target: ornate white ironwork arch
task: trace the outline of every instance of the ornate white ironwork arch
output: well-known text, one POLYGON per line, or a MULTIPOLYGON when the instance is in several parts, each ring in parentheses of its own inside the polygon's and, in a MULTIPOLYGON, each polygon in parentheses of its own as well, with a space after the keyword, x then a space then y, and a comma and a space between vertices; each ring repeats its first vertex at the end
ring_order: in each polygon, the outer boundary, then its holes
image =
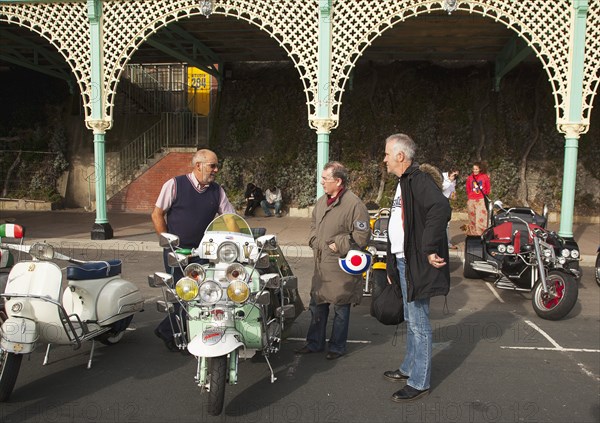
POLYGON ((66 60, 76 78, 83 100, 87 117, 90 111, 89 104, 97 98, 90 85, 90 27, 86 12, 86 3, 67 3, 45 4, 20 3, 18 4, 0 4, 0 21, 18 25, 27 28, 45 38, 66 60))
MULTIPOLYGON (((90 44, 90 30, 86 2, 46 3, 0 3, 0 21, 20 25, 38 33, 59 51, 72 69, 82 94, 86 120, 90 119, 92 102, 100 100, 108 125, 112 120, 112 106, 118 80, 125 65, 135 51, 151 34, 169 23, 201 13, 198 0, 112 0, 103 2, 104 61, 102 99, 91 83, 90 44)), ((569 52, 572 0, 539 1, 535 0, 457 0, 455 13, 468 12, 488 17, 512 29, 530 45, 545 68, 555 99, 557 124, 566 123, 565 113, 569 86, 569 52)), ((333 32, 331 64, 331 126, 337 126, 345 83, 358 58, 379 35, 395 25, 422 14, 443 10, 444 0, 336 0, 334 4, 332 18, 333 32)), ((275 3, 271 0, 213 0, 213 12, 244 20, 269 33, 287 53, 297 68, 305 91, 309 118, 315 115, 317 98, 318 0, 280 0, 275 3)), ((600 0, 589 0, 583 85, 583 98, 581 122, 587 127, 600 79, 600 0)))
MULTIPOLYGON (((554 95, 558 122, 564 120, 568 85, 570 17, 572 8, 570 0, 539 1, 531 0, 512 1, 490 0, 456 1, 455 13, 464 12, 480 14, 503 24, 514 31, 528 43, 542 63, 547 73, 554 95)), ((385 31, 408 19, 436 11, 444 11, 444 1, 423 0, 383 1, 356 0, 345 2, 337 2, 334 16, 334 27, 339 28, 344 27, 345 31, 334 31, 333 39, 332 76, 332 109, 337 122, 345 84, 357 60, 373 41, 385 31)))
POLYGON ((600 81, 600 0, 591 0, 589 6, 588 15, 588 19, 586 27, 586 35, 585 58, 583 81, 583 98, 582 121, 589 124, 594 98, 597 92, 600 81))
MULTIPOLYGON (((270 0, 221 0, 213 2, 213 14, 221 14, 246 21, 261 28, 279 43, 294 63, 299 72, 307 98, 307 105, 314 103, 314 92, 312 88, 315 83, 318 28, 317 27, 317 3, 313 1, 279 1, 276 6, 270 0)), ((105 83, 107 95, 106 115, 111 116, 114 96, 120 75, 130 57, 141 44, 153 33, 170 23, 196 15, 201 15, 200 3, 196 0, 129 0, 124 2, 118 1, 108 2, 104 4, 105 64, 105 83)))

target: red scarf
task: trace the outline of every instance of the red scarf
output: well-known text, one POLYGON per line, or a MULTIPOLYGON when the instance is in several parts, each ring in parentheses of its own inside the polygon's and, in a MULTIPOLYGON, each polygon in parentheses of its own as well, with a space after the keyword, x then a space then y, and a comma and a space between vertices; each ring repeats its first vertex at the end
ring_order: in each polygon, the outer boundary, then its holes
POLYGON ((335 196, 327 198, 327 206, 329 206, 335 202, 338 198, 342 198, 341 197, 345 191, 345 187, 344 186, 335 196))

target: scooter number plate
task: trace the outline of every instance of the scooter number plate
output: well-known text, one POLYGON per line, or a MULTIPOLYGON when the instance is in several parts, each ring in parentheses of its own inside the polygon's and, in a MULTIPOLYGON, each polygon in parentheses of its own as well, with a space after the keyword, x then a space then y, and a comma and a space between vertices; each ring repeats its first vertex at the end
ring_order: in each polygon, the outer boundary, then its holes
POLYGON ((214 328, 210 328, 205 330, 204 330, 202 334, 202 340, 204 344, 209 345, 214 345, 218 343, 222 339, 224 335, 224 331, 222 329, 214 328))

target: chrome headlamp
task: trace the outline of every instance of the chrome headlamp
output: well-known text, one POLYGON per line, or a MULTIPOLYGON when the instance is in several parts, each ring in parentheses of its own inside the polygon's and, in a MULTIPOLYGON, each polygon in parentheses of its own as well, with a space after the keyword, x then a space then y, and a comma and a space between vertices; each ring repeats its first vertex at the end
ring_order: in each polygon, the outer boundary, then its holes
POLYGON ((205 271, 201 264, 197 263, 193 263, 185 267, 184 272, 185 276, 186 276, 195 280, 199 282, 200 283, 204 281, 205 277, 206 276, 205 271))
POLYGON ((578 259, 580 255, 579 251, 574 249, 575 250, 571 250, 570 254, 571 258, 576 259, 578 259))
POLYGON ((245 268, 242 264, 238 263, 232 263, 227 267, 226 272, 226 277, 228 281, 232 281, 237 279, 246 280, 247 278, 247 273, 245 268))
POLYGON ((506 245, 502 244, 499 244, 497 248, 499 253, 505 253, 506 251, 506 245))
POLYGON ((54 249, 52 245, 45 243, 35 243, 30 247, 29 254, 39 260, 52 260, 54 257, 54 249))
POLYGON ((512 254, 515 252, 515 249, 513 245, 508 245, 506 249, 507 253, 512 254))
POLYGON ((190 277, 183 277, 176 283, 175 290, 177 295, 181 300, 186 301, 190 301, 196 298, 198 294, 199 290, 198 282, 194 279, 190 277))
POLYGON ((217 252, 217 256, 218 260, 224 262, 229 263, 233 263, 238 259, 239 255, 238 248, 234 243, 230 242, 223 242, 218 248, 217 252))
POLYGON ((567 248, 561 250, 561 255, 566 258, 568 258, 570 256, 570 252, 567 248))
POLYGON ((237 279, 232 281, 227 288, 227 294, 230 300, 234 302, 239 304, 244 302, 248 299, 250 292, 249 287, 247 283, 241 280, 237 279))
POLYGON ((200 285, 199 292, 199 297, 202 302, 208 304, 214 304, 220 300, 222 295, 222 289, 220 285, 216 282, 212 280, 208 280, 200 285))

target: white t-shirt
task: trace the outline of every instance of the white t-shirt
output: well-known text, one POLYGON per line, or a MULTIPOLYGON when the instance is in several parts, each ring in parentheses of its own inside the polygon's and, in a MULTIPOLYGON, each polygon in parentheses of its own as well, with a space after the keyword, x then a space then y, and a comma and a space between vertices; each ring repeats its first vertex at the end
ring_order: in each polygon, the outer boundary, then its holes
POLYGON ((404 234, 403 219, 401 189, 400 183, 398 183, 392 204, 390 217, 388 225, 388 231, 391 247, 391 253, 396 255, 398 257, 404 257, 404 234))
POLYGON ((449 199, 452 194, 456 188, 456 179, 454 180, 450 180, 448 176, 449 176, 449 172, 443 172, 443 181, 442 190, 444 195, 449 199))

